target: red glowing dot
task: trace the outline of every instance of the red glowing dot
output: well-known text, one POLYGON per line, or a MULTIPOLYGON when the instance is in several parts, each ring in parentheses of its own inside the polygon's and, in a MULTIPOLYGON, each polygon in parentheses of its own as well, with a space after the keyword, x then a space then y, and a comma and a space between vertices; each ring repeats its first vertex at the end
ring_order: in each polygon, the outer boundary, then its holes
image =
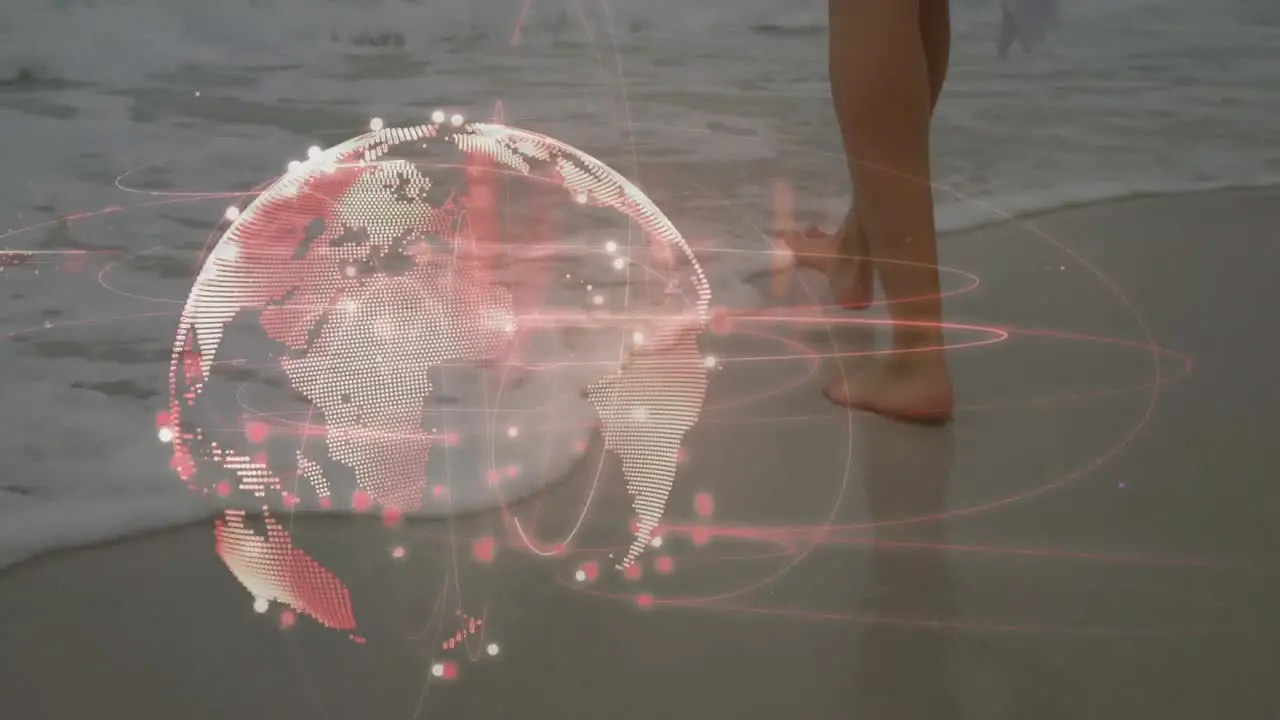
POLYGON ((582 564, 580 569, 582 580, 588 582, 593 581, 598 577, 599 567, 597 563, 593 561, 582 564))
POLYGON ((389 527, 399 524, 402 518, 402 513, 398 508, 392 507, 387 507, 383 509, 382 518, 385 525, 389 527))
POLYGON ((447 487, 442 485, 432 485, 432 493, 433 497, 440 498, 446 495, 447 491, 447 487))
POLYGON ((456 679, 458 673, 456 664, 450 662, 444 664, 442 679, 451 680, 456 679))
POLYGON ((332 501, 329 496, 325 496, 319 499, 319 504, 322 509, 328 509, 332 506, 332 501))
POLYGON ((258 421, 249 421, 245 426, 246 436, 250 443, 259 444, 265 442, 269 434, 269 428, 266 423, 258 421))
POLYGON ((699 527, 691 530, 691 539, 695 546, 702 546, 707 544, 710 540, 712 536, 712 531, 708 528, 699 527))
POLYGON ((586 450, 586 442, 582 440, 576 440, 573 444, 573 449, 575 453, 584 453, 586 450))
POLYGON ((665 575, 672 572, 674 565, 672 558, 663 556, 665 557, 660 557, 655 560, 655 568, 658 573, 665 575))
POLYGON ((684 448, 680 448, 677 452, 677 463, 682 464, 686 463, 690 457, 684 448))
POLYGON ((355 510, 360 511, 365 511, 371 506, 371 499, 369 494, 361 490, 358 490, 353 493, 352 500, 352 505, 355 510))
POLYGON ((220 496, 225 497, 229 494, 230 490, 230 486, 226 481, 218 482, 215 488, 216 493, 220 496))
POLYGON ((495 554, 496 544, 493 537, 486 536, 473 541, 472 548, 472 554, 474 559, 480 563, 487 564, 493 561, 495 554))
POLYGON ((291 610, 285 610, 280 613, 279 619, 280 627, 283 629, 287 629, 293 626, 296 621, 296 613, 291 610))
POLYGON ((190 479, 194 473, 194 465, 189 456, 183 453, 173 455, 170 459, 170 464, 172 469, 177 472, 180 478, 185 481, 190 479))
POLYGON ((623 575, 627 580, 631 580, 633 581, 639 579, 641 575, 641 571, 639 565, 634 564, 626 566, 623 571, 623 575))
POLYGON ((264 466, 267 465, 267 456, 265 452, 258 451, 252 454, 251 459, 252 462, 258 465, 264 466))
POLYGON ((188 352, 183 354, 183 367, 184 373, 189 381, 195 381, 201 378, 203 373, 202 366, 202 359, 200 353, 188 352))
POLYGON ((161 428, 170 426, 170 414, 167 412, 161 412, 156 414, 156 427, 161 428))
POLYGON ((519 473, 519 468, 514 465, 510 465, 505 468, 505 475, 508 479, 512 479, 517 477, 519 473))
POLYGON ((497 470, 489 470, 487 477, 488 483, 492 485, 499 483, 500 475, 497 470))
POLYGON ((636 596, 635 601, 638 606, 642 608, 651 608, 654 604, 654 597, 648 593, 642 593, 636 596))
POLYGON ((704 518, 712 515, 714 511, 714 500, 712 494, 705 492, 697 494, 694 499, 694 508, 697 515, 704 518))

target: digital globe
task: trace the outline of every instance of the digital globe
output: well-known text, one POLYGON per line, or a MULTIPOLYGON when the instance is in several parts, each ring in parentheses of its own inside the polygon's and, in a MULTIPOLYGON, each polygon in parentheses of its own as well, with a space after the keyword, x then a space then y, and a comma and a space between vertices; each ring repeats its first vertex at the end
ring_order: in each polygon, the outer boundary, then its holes
POLYGON ((709 364, 698 347, 711 302, 708 281, 693 252, 669 219, 638 187, 597 159, 543 134, 436 114, 428 124, 381 127, 328 149, 316 148, 242 207, 229 209, 186 300, 174 341, 165 429, 171 441, 173 470, 190 488, 224 507, 216 528, 218 554, 260 602, 281 602, 331 628, 351 627, 351 607, 341 581, 291 543, 287 517, 301 510, 441 518, 496 507, 529 496, 561 477, 586 434, 597 432, 619 462, 631 503, 629 524, 620 522, 619 568, 633 564, 651 542, 673 486, 681 443, 702 410, 709 364))

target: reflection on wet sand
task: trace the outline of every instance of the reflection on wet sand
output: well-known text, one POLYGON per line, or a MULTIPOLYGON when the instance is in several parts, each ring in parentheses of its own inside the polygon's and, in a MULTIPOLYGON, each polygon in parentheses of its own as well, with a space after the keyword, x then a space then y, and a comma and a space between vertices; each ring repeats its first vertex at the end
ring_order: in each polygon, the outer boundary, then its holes
POLYGON ((952 578, 945 549, 946 533, 944 514, 954 455, 954 431, 950 426, 938 428, 915 427, 868 416, 861 419, 866 500, 872 519, 877 524, 870 560, 872 585, 858 613, 872 620, 856 626, 856 661, 852 688, 860 706, 858 716, 887 720, 914 718, 942 720, 961 716, 960 705, 947 678, 946 669, 954 638, 947 626, 956 616, 952 578), (918 517, 939 517, 902 527, 894 522, 918 517), (910 543, 897 544, 906 530, 910 533, 910 543))

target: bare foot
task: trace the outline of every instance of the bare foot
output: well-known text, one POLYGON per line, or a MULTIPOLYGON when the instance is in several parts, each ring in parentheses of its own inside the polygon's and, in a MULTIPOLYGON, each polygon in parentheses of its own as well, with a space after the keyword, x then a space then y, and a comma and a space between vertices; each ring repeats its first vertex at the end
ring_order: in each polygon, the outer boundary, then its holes
POLYGON ((808 226, 802 231, 786 231, 780 235, 794 255, 797 266, 815 269, 827 276, 837 304, 846 309, 859 310, 867 308, 872 302, 874 290, 873 269, 869 244, 864 234, 858 231, 849 216, 833 234, 814 226, 808 226))
POLYGON ((905 354, 867 363, 850 372, 835 378, 824 388, 824 394, 833 403, 878 414, 896 420, 928 424, 944 424, 952 419, 954 407, 954 392, 945 362, 939 354, 922 352, 905 354))

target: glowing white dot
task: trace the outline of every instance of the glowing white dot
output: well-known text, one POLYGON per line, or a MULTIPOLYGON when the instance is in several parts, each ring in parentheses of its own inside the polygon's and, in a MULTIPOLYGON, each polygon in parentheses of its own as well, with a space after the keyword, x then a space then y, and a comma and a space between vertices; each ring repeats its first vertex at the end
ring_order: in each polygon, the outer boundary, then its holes
POLYGON ((158 432, 158 437, 161 442, 168 443, 173 440, 174 434, 171 428, 167 427, 161 427, 158 432))
POLYGON ((507 429, 507 434, 509 438, 515 438, 519 436, 519 427, 512 426, 507 429))
POLYGON ((486 648, 487 653, 491 656, 496 656, 500 650, 499 646, 495 643, 489 643, 486 648))
POLYGON ((437 110, 432 113, 431 118, 432 122, 439 124, 444 122, 446 118, 446 114, 441 110, 437 110))
POLYGON ((593 304, 598 306, 603 304, 604 300, 604 296, 597 294, 592 297, 593 304))
POLYGON ((461 126, 464 121, 464 117, 460 114, 455 114, 450 117, 450 124, 455 127, 461 126))
POLYGON ((625 266, 627 262, 622 258, 616 258, 613 262, 613 267, 618 270, 622 270, 625 266))
POLYGON ((194 97, 199 97, 201 96, 201 92, 199 91, 195 91, 194 95, 196 96, 194 97))
POLYGON ((587 201, 587 195, 584 193, 575 193, 574 197, 574 201, 579 204, 585 204, 587 201))
POLYGON ((298 161, 290 161, 287 166, 288 172, 293 173, 298 171, 301 167, 302 163, 298 161))
POLYGON ((233 221, 237 219, 240 214, 240 209, 234 206, 226 208, 224 212, 224 218, 229 221, 233 221))
POLYGON ((575 572, 575 580, 579 582, 583 582, 587 579, 587 575, 585 571, 580 569, 575 572))
POLYGON ((344 274, 348 277, 354 277, 357 273, 357 268, 353 265, 348 265, 344 270, 344 274))
POLYGON ((431 674, 435 677, 443 677, 445 668, 443 664, 439 663, 434 663, 431 668, 431 674))
POLYGON ((659 548, 662 546, 663 542, 662 536, 654 536, 651 541, 651 546, 655 548, 659 548))
POLYGON ((644 343, 645 339, 644 335, 639 331, 637 331, 632 334, 632 342, 636 345, 640 345, 644 343))
POLYGON ((605 244, 606 251, 611 253, 616 252, 618 248, 618 244, 614 241, 610 240, 605 244))
POLYGON ((372 131, 380 131, 384 126, 384 121, 380 118, 375 117, 370 120, 369 126, 372 131))
POLYGON ((314 160, 320 156, 322 152, 321 148, 317 146, 310 146, 307 151, 307 155, 309 159, 314 160))
POLYGON ((270 604, 268 600, 263 598, 256 598, 253 604, 254 611, 260 614, 266 613, 270 604))
POLYGON ((398 327, 394 319, 384 317, 374 321, 374 330, 379 336, 387 338, 394 337, 397 333, 398 327))
POLYGON ((706 368, 711 369, 717 367, 718 361, 716 357, 711 355, 709 355, 703 358, 703 363, 706 368))

